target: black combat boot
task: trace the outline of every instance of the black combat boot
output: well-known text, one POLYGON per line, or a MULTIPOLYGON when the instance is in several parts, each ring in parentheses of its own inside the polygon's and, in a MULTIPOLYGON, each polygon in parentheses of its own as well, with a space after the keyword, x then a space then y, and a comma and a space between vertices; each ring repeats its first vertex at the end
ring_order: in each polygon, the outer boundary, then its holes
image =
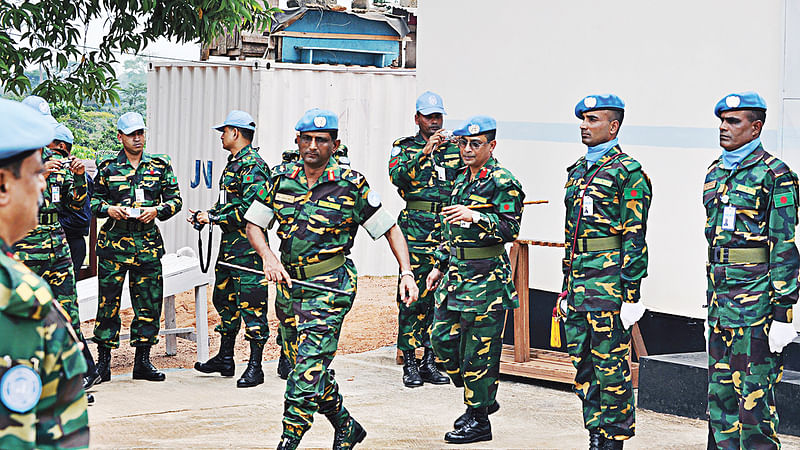
POLYGON ((165 381, 165 374, 157 370, 150 361, 149 355, 151 346, 147 345, 142 346, 136 346, 134 363, 132 375, 132 379, 141 379, 151 381, 165 381))
POLYGON ((233 359, 235 339, 235 335, 221 335, 219 353, 204 363, 196 362, 194 366, 195 370, 205 373, 213 373, 218 372, 223 376, 230 377, 234 375, 235 369, 235 364, 233 359))
POLYGON ((292 368, 291 364, 288 357, 281 352, 278 363, 277 368, 277 373, 279 377, 284 380, 287 380, 290 372, 291 372, 292 368))
MULTIPOLYGON (((470 416, 471 412, 474 408, 467 407, 466 412, 454 421, 454 429, 461 428, 466 423, 470 416)), ((487 411, 489 415, 493 414, 498 411, 500 407, 499 403, 496 401, 487 407, 487 411)))
POLYGON ((363 427, 354 419, 352 417, 348 417, 344 424, 336 427, 332 449, 337 450, 353 448, 359 443, 363 441, 367 434, 363 427))
POLYGON ((604 443, 603 444, 600 448, 603 450, 619 450, 623 449, 623 446, 624 440, 605 439, 604 443))
POLYGON ((284 435, 282 435, 281 440, 277 446, 277 450, 294 450, 299 447, 300 439, 284 435))
POLYGON ((402 350, 404 360, 403 373, 403 382, 406 387, 418 387, 424 384, 418 368, 414 350, 402 350))
POLYGON ((449 377, 446 376, 440 373, 436 365, 434 353, 432 349, 426 347, 425 350, 424 355, 419 365, 419 373, 423 382, 439 385, 449 384, 449 377))
POLYGON ((487 407, 474 408, 470 415, 469 420, 460 428, 445 434, 445 441, 451 443, 460 444, 492 440, 491 426, 489 421, 487 407))
POLYGON ((263 343, 250 340, 250 357, 247 367, 245 371, 237 382, 237 388, 243 388, 256 386, 264 383, 264 375, 262 367, 263 343))
POLYGON ((95 381, 95 385, 106 381, 110 381, 111 377, 110 367, 111 355, 111 348, 100 345, 98 345, 98 358, 96 366, 96 371, 99 376, 99 380, 95 381))
POLYGON ((601 450, 606 440, 605 438, 597 428, 589 430, 589 450, 601 450))
POLYGON ((87 370, 84 375, 83 380, 83 389, 87 390, 100 381, 100 376, 97 370, 93 357, 89 349, 88 343, 86 341, 82 336, 81 341, 84 346, 82 352, 85 360, 87 364, 87 370))

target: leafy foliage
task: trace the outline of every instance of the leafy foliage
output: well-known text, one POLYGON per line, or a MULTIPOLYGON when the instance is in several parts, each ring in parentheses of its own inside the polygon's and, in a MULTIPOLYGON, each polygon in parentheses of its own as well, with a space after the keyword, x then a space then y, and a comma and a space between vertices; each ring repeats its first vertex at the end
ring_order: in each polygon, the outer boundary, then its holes
POLYGON ((277 8, 271 8, 262 0, 190 0, 174 1, 152 0, 0 0, 0 89, 20 95, 33 89, 32 93, 43 97, 52 103, 63 101, 78 105, 89 99, 99 104, 120 103, 119 84, 113 64, 118 53, 139 53, 150 43, 162 37, 182 43, 196 42, 209 43, 227 30, 262 31, 267 29, 277 8), (98 48, 86 48, 83 39, 87 24, 93 20, 105 20, 106 32, 98 48), (44 69, 44 79, 34 88, 25 73, 26 69, 38 66, 44 69))

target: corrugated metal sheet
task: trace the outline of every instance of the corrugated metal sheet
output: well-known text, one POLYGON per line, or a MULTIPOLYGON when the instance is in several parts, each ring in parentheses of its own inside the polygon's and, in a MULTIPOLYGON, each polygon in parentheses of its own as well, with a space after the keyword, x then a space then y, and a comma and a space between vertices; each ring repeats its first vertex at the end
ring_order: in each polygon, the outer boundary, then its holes
MULTIPOLYGON (((278 164, 283 150, 296 147, 294 125, 305 110, 315 107, 327 108, 340 114, 340 139, 349 149, 352 167, 366 176, 372 188, 381 194, 393 216, 403 206, 388 178, 387 163, 393 139, 416 132, 413 120, 416 91, 415 71, 281 64, 268 69, 251 65, 164 65, 152 66, 148 80, 148 151, 169 154, 172 158, 184 202, 184 211, 161 226, 168 253, 186 245, 196 249, 198 235, 185 221, 189 209, 208 209, 217 198, 219 177, 228 153, 221 148, 218 132, 211 130, 212 126, 222 121, 230 109, 240 109, 250 112, 258 125, 254 144, 271 167, 278 164), (213 161, 212 188, 207 190, 202 179, 196 188, 191 188, 196 160, 213 161)), ((373 243, 366 232, 360 231, 353 250, 353 258, 361 274, 392 274, 397 272, 397 266, 385 240, 373 243)), ((270 243, 277 252, 277 241, 273 233, 270 243)))

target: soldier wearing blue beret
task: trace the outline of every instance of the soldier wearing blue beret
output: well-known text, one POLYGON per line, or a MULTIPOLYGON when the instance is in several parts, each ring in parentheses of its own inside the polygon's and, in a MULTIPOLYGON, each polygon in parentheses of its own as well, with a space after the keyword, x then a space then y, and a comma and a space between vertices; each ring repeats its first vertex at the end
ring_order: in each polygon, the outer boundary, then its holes
POLYGON ((715 105, 714 114, 720 118, 719 135, 722 155, 709 166, 703 189, 703 202, 707 217, 705 232, 708 243, 708 380, 709 448, 780 448, 777 432, 778 418, 775 402, 775 388, 783 373, 782 349, 796 337, 791 310, 798 299, 798 274, 800 270, 800 257, 795 242, 795 231, 798 219, 798 177, 784 162, 765 151, 760 139, 766 117, 766 103, 756 92, 728 94, 715 105))
POLYGON ((40 109, 34 110, 22 103, 0 99, 0 115, 5 119, 0 131, 0 288, 4 292, 0 307, 0 411, 0 448, 86 448, 89 444, 87 402, 83 387, 83 375, 87 368, 77 337, 70 324, 70 317, 54 299, 48 284, 17 259, 9 246, 23 237, 38 224, 39 199, 45 189, 44 168, 41 158, 41 148, 52 143, 54 135, 53 120, 49 120, 40 109))
POLYGON ((445 434, 445 441, 458 444, 491 440, 492 436, 489 414, 498 410, 496 395, 499 383, 499 367, 502 348, 501 336, 506 310, 516 308, 519 302, 512 280, 510 261, 504 246, 518 237, 525 195, 519 182, 509 170, 500 165, 493 155, 497 126, 493 118, 486 116, 473 116, 454 131, 461 156, 466 168, 458 174, 446 205, 442 210, 442 242, 435 253, 436 262, 426 279, 426 287, 431 291, 438 285, 435 294, 435 313, 431 339, 436 356, 441 360, 454 385, 464 388, 465 413, 456 419, 453 430, 445 434))
MULTIPOLYGON (((357 275, 355 266, 348 256, 360 224, 374 240, 385 236, 402 270, 410 271, 408 250, 402 233, 382 204, 380 195, 370 188, 364 176, 340 164, 332 155, 340 145, 338 117, 334 112, 314 108, 306 112, 297 124, 300 160, 283 166, 274 172, 270 183, 265 183, 245 215, 248 239, 263 260, 265 278, 277 283, 276 310, 284 325, 281 329, 283 346, 295 359, 286 387, 282 437, 278 448, 286 450, 298 448, 301 438, 311 426, 315 412, 325 415, 335 429, 333 449, 351 448, 365 439, 366 432, 343 405, 342 395, 329 367, 336 352, 342 323, 354 300, 357 275), (263 232, 273 221, 278 224, 277 234, 281 241, 279 260, 269 247, 263 232), (293 278, 341 290, 337 293, 304 288, 292 283, 293 278)), ((400 288, 408 304, 417 299, 418 291, 411 277, 403 277, 400 288)))
POLYGON ((641 166, 634 158, 622 152, 617 138, 624 116, 625 103, 615 94, 585 96, 575 107, 575 115, 581 120, 580 129, 582 143, 587 146, 587 154, 567 168, 565 236, 564 280, 559 305, 565 320, 564 325, 568 352, 576 369, 574 390, 583 403, 584 424, 590 435, 590 449, 622 449, 624 441, 632 437, 635 430, 633 389, 628 361, 631 333, 629 328, 642 317, 645 308, 640 301, 640 282, 647 274, 648 254, 645 236, 651 197, 651 183, 641 166))

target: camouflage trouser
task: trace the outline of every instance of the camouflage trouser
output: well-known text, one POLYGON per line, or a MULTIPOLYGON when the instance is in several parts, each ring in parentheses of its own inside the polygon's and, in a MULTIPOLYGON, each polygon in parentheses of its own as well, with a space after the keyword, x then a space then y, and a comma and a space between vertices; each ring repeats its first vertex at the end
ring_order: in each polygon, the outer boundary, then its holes
POLYGON ((281 352, 289 361, 293 368, 297 357, 297 322, 293 312, 291 296, 287 285, 283 283, 276 284, 276 288, 277 297, 275 303, 275 309, 276 315, 279 321, 279 326, 276 340, 276 344, 281 348, 281 352))
POLYGON ((398 308, 398 327, 397 348, 402 351, 413 350, 419 347, 431 348, 430 337, 434 313, 434 291, 426 291, 426 278, 432 269, 436 260, 432 254, 410 253, 411 269, 414 274, 415 281, 419 289, 420 296, 417 301, 408 306, 403 303, 399 292, 399 280, 398 284, 397 300, 398 308))
POLYGON ((778 416, 775 407, 775 387, 782 377, 783 369, 783 357, 781 353, 771 353, 767 337, 768 325, 728 329, 717 326, 710 329, 709 342, 708 401, 709 422, 718 449, 772 449, 780 447, 777 434, 778 416))
MULTIPOLYGON (((214 306, 220 317, 220 323, 214 329, 222 335, 237 336, 243 319, 245 325, 245 339, 265 343, 269 336, 267 316, 267 285, 263 280, 263 276, 224 267, 218 265, 215 269, 215 285, 212 298, 214 306)), ((252 264, 252 258, 247 258, 247 265, 252 264)), ((237 264, 242 263, 234 259, 229 262, 237 264)))
POLYGON ((482 314, 448 310, 446 300, 436 308, 431 339, 434 351, 456 386, 464 386, 464 403, 470 407, 490 406, 494 403, 499 382, 499 369, 502 346, 501 334, 503 329, 505 314, 504 310, 490 311, 482 314))
POLYGON ((623 440, 632 437, 635 432, 635 417, 633 393, 630 368, 627 359, 630 349, 630 331, 623 328, 618 312, 606 311, 584 312, 569 310, 565 324, 567 350, 577 371, 575 379, 574 391, 582 401, 585 427, 590 430, 598 430, 606 439, 623 440))
MULTIPOLYGON (((328 369, 337 350, 342 323, 346 313, 350 310, 355 295, 357 278, 354 264, 348 259, 344 266, 320 276, 310 277, 307 281, 352 292, 354 295, 349 296, 295 286, 292 290, 292 315, 296 322, 296 345, 297 350, 294 369, 290 374, 286 386, 283 425, 283 434, 300 439, 313 423, 313 414, 318 411, 326 415, 334 417, 337 422, 347 420, 347 412, 342 406, 342 399, 336 382, 328 369)), ((284 334, 284 345, 290 345, 290 337, 284 334)))
POLYGON ((152 345, 157 344, 163 300, 163 285, 162 268, 160 260, 139 264, 130 264, 99 258, 97 263, 99 298, 93 341, 105 347, 119 348, 119 335, 121 323, 120 316, 121 295, 126 272, 129 272, 129 288, 134 315, 131 325, 130 346, 152 345))
POLYGON ((38 229, 35 236, 30 235, 14 245, 15 256, 35 273, 43 278, 49 285, 54 297, 69 315, 71 325, 81 339, 80 320, 75 277, 70 253, 66 238, 60 226, 56 228, 49 226, 42 230, 38 229))

